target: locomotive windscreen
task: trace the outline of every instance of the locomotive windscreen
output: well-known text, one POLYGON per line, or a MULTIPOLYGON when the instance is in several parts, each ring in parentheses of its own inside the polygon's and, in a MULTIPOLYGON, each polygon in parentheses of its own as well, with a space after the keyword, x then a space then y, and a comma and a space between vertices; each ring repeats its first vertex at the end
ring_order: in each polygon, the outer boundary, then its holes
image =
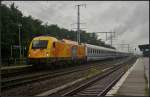
POLYGON ((43 49, 47 48, 48 40, 33 40, 32 45, 32 49, 43 49))

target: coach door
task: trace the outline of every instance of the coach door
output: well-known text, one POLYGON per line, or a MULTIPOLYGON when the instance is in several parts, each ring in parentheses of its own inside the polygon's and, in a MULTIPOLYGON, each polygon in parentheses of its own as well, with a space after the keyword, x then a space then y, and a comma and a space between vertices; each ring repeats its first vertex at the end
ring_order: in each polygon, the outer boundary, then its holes
POLYGON ((77 48, 78 47, 74 46, 72 48, 72 57, 73 61, 75 59, 77 59, 77 48))

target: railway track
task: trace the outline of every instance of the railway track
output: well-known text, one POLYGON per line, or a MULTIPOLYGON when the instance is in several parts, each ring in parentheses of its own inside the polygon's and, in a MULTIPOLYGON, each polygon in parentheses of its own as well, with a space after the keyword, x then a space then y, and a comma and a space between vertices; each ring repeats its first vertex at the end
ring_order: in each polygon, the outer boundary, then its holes
POLYGON ((66 93, 63 95, 61 96, 73 96, 84 95, 88 95, 93 96, 91 95, 96 96, 102 96, 106 95, 104 94, 108 92, 105 91, 109 89, 109 86, 112 86, 114 82, 115 82, 124 74, 121 72, 122 68, 118 70, 118 68, 111 68, 113 69, 108 71, 110 72, 105 72, 105 74, 98 76, 84 84, 83 84, 79 87, 78 87, 71 91, 67 93, 66 93), (114 75, 117 75, 117 77, 114 77, 114 75), (113 72, 115 71, 117 70, 117 72, 113 72), (118 75, 119 73, 119 77, 118 75))
POLYGON ((81 66, 74 67, 70 68, 62 69, 64 70, 52 71, 42 72, 33 74, 25 75, 18 76, 14 77, 7 78, 3 78, 1 82, 2 86, 2 90, 5 89, 13 87, 20 85, 22 85, 26 83, 29 83, 34 82, 40 80, 49 79, 47 78, 52 78, 56 77, 61 76, 75 72, 77 72, 85 70, 90 69, 90 68, 95 66, 96 67, 103 66, 104 68, 104 66, 108 67, 109 66, 105 66, 110 62, 105 62, 105 65, 103 62, 101 65, 97 64, 92 65, 92 64, 81 66))
MULTIPOLYGON (((61 94, 60 92, 60 94, 54 93, 56 94, 51 94, 53 95, 58 94, 56 95, 67 96, 83 96, 81 95, 86 96, 104 96, 111 88, 120 78, 125 72, 125 69, 122 67, 127 66, 125 65, 130 63, 126 61, 118 64, 115 65, 117 66, 110 68, 112 69, 107 70, 101 74, 94 77, 78 86, 79 87, 74 88, 68 92, 68 91, 61 94), (120 64, 126 64, 124 65, 118 65, 120 64)), ((42 95, 45 96, 47 95, 42 95)), ((49 94, 48 96, 50 96, 49 94)))
MULTIPOLYGON (((96 63, 92 64, 94 63, 87 64, 80 66, 68 68, 60 70, 49 72, 44 72, 48 74, 46 76, 45 74, 41 75, 40 73, 34 78, 33 79, 30 74, 30 77, 32 78, 25 77, 28 79, 24 79, 24 76, 22 76, 23 79, 15 77, 10 78, 13 79, 11 80, 10 79, 6 79, 2 86, 5 86, 2 89, 2 95, 37 95, 35 94, 43 92, 49 89, 53 89, 62 85, 66 85, 64 84, 74 81, 83 76, 85 75, 80 72, 87 72, 88 70, 88 68, 92 68, 92 67, 96 68, 100 68, 105 71, 113 65, 117 65, 115 64, 118 63, 126 59, 116 59, 118 60, 103 61, 105 62, 96 63), (55 85, 50 86, 50 87, 45 84, 45 86, 44 87, 44 83, 48 83, 44 80, 46 80, 50 83, 47 84, 57 84, 55 85), (77 74, 82 74, 82 76, 76 77, 79 75, 77 74), (55 83, 58 79, 60 79, 59 82, 55 83), (31 86, 32 88, 32 90, 28 90, 30 89, 31 86), (6 80, 9 80, 7 83, 6 80), (74 71, 77 70, 78 69, 79 71, 74 71), (71 71, 71 70, 75 70, 73 71, 75 72, 71 71), (40 84, 42 85, 37 85, 40 84), (64 78, 68 78, 66 79, 64 78), (69 81, 68 79, 69 78, 69 81), (16 79, 16 82, 15 80, 16 79)), ((4 79, 3 80, 4 82, 4 79)))
POLYGON ((1 70, 1 76, 2 78, 6 78, 12 76, 10 77, 15 76, 21 74, 19 73, 25 74, 25 73, 33 71, 32 65, 22 65, 18 66, 12 66, 2 67, 1 70))

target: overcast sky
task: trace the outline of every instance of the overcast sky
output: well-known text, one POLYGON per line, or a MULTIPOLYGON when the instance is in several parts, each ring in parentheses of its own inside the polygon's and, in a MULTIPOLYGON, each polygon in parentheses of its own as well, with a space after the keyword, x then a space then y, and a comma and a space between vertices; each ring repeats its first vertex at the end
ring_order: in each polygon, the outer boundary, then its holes
MULTIPOLYGON (((74 5, 81 4, 86 4, 86 8, 84 6, 80 8, 80 13, 81 23, 87 23, 81 25, 81 28, 86 28, 85 30, 90 33, 93 32, 106 32, 115 31, 116 33, 115 37, 113 41, 114 46, 121 50, 128 50, 126 49, 121 49, 119 45, 116 45, 122 43, 129 44, 133 48, 137 48, 138 50, 138 45, 143 44, 148 44, 149 42, 149 2, 147 1, 15 1, 15 5, 17 5, 19 10, 24 14, 22 15, 28 16, 30 15, 37 19, 41 19, 44 23, 48 22, 48 24, 56 24, 60 27, 62 27, 66 28, 70 30, 77 27, 75 26, 77 25, 71 25, 72 23, 76 23, 77 19, 77 9, 74 5)), ((110 44, 110 41, 105 39, 105 34, 98 34, 100 39, 101 37, 106 43, 110 44)), ((12 3, 14 1, 5 1, 1 3, 3 3, 8 5, 12 3)))

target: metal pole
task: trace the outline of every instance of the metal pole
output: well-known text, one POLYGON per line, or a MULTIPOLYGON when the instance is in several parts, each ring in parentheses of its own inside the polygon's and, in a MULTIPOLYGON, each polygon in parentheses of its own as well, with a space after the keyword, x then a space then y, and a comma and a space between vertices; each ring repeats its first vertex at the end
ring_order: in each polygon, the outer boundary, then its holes
POLYGON ((106 42, 107 40, 107 31, 106 33, 106 42))
POLYGON ((112 32, 111 34, 111 47, 112 45, 112 32))
POLYGON ((45 27, 45 33, 47 33, 47 26, 48 22, 46 22, 45 27))
POLYGON ((129 43, 128 45, 128 53, 129 51, 129 43))
POLYGON ((19 26, 19 46, 20 56, 20 60, 21 58, 21 41, 20 34, 20 30, 21 24, 17 25, 19 26))
POLYGON ((22 57, 24 57, 24 46, 22 46, 22 52, 23 50, 22 54, 22 57))
POLYGON ((80 42, 80 23, 81 25, 80 20, 80 6, 86 5, 85 6, 87 5, 84 4, 78 4, 80 5, 76 5, 78 9, 77 12, 77 42, 81 43, 80 42))
POLYGON ((77 5, 78 9, 77 18, 77 34, 78 32, 77 37, 77 41, 80 42, 80 5, 77 5))
POLYGON ((12 56, 12 44, 11 46, 11 58, 12 56))

